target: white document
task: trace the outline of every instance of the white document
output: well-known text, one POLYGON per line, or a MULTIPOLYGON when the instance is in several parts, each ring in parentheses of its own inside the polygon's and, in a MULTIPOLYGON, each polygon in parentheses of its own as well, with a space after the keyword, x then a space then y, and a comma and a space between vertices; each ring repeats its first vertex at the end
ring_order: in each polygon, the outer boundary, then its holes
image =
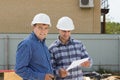
POLYGON ((67 69, 66 68, 67 71, 73 68, 78 66, 82 63, 88 60, 90 58, 84 58, 84 59, 73 61, 67 69))

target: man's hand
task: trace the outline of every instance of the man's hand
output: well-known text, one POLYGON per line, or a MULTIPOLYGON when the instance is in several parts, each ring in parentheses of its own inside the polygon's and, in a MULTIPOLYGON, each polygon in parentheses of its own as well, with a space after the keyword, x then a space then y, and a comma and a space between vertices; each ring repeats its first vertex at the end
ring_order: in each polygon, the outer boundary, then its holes
POLYGON ((65 69, 61 68, 59 71, 60 77, 63 78, 67 76, 68 74, 68 73, 65 69))
POLYGON ((89 67, 90 65, 90 61, 89 60, 84 62, 80 65, 83 67, 89 67))
POLYGON ((46 74, 45 76, 45 80, 53 80, 54 76, 51 74, 46 74))

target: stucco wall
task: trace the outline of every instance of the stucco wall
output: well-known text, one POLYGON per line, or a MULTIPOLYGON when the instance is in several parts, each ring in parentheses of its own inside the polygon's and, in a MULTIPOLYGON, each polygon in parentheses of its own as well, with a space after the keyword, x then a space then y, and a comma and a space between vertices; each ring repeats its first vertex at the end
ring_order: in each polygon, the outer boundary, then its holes
POLYGON ((92 8, 80 8, 79 5, 79 0, 0 0, 0 33, 28 33, 32 30, 30 26, 32 19, 34 16, 36 14, 41 12, 46 13, 51 17, 52 24, 52 28, 50 29, 50 33, 57 33, 56 24, 58 19, 63 16, 68 16, 72 18, 74 22, 76 29, 72 32, 75 33, 100 33, 101 29, 100 31, 100 0, 94 0, 94 7, 92 8))

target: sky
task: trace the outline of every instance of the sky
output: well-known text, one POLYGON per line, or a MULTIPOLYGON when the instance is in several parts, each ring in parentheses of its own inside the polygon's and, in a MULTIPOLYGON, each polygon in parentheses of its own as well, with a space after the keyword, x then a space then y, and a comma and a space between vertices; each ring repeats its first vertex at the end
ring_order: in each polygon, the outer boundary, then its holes
POLYGON ((108 0, 109 8, 109 13, 108 13, 106 18, 110 19, 111 22, 116 22, 120 23, 120 8, 119 10, 120 4, 120 0, 108 0))

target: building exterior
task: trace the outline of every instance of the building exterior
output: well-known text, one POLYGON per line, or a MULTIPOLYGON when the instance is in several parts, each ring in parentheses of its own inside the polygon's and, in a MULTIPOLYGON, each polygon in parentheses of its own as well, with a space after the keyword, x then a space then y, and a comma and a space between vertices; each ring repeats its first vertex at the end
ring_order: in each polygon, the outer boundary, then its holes
POLYGON ((82 2, 83 0, 28 0, 30 1, 24 0, 1 0, 0 7, 0 33, 27 33, 31 32, 31 25, 30 25, 33 18, 37 13, 44 13, 48 14, 51 18, 52 24, 52 26, 50 30, 50 33, 57 33, 56 26, 57 21, 60 17, 64 16, 68 16, 72 18, 74 22, 76 29, 72 32, 75 33, 99 33, 101 32, 100 21, 101 12, 100 9, 100 0, 84 0, 85 1, 89 1, 90 5, 86 4, 86 2, 82 2), (81 2, 83 6, 81 8, 81 2), (87 7, 84 6, 88 5, 87 6, 87 7), (92 2, 94 3, 91 3, 92 2))
MULTIPOLYGON (((47 39, 49 41, 46 41, 48 45, 48 46, 55 40, 57 36, 57 32, 56 25, 58 19, 63 16, 68 16, 72 18, 74 22, 75 27, 76 27, 74 31, 72 32, 76 34, 73 34, 73 35, 76 39, 81 40, 84 42, 87 48, 89 53, 93 59, 94 63, 92 68, 90 69, 93 71, 98 69, 101 67, 105 69, 110 69, 108 70, 116 71, 120 72, 120 35, 105 35, 99 34, 100 33, 101 33, 101 19, 100 21, 101 13, 101 0, 27 0, 1 0, 0 5, 0 52, 0 69, 13 69, 15 64, 15 58, 16 50, 18 43, 30 33, 32 29, 31 28, 31 22, 34 16, 38 13, 45 13, 49 15, 51 19, 52 23, 52 26, 50 30, 50 33, 47 39), (98 34, 81 34, 79 33, 99 33, 98 34), (90 4, 89 5, 85 2, 89 1, 90 4), (86 1, 84 2, 81 4, 82 1, 86 1), (2 34, 5 33, 7 34, 2 34)), ((108 0, 102 0, 103 2, 108 0)))

